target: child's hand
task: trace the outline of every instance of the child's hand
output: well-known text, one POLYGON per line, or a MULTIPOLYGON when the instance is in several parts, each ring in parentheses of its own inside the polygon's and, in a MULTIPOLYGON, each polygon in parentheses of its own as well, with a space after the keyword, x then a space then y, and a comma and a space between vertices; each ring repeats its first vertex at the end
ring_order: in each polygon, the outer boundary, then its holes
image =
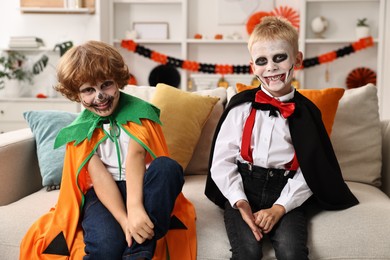
POLYGON ((255 223, 255 219, 249 204, 247 201, 243 200, 240 200, 235 203, 236 207, 238 208, 243 219, 248 225, 252 231, 257 241, 259 241, 262 239, 263 235, 261 230, 255 223))
POLYGON ((261 210, 255 213, 254 212, 255 224, 265 233, 269 233, 276 224, 285 213, 285 209, 283 206, 275 204, 270 208, 261 210))
POLYGON ((131 237, 133 237, 137 243, 141 244, 147 239, 151 239, 154 235, 154 225, 147 214, 143 207, 134 207, 128 210, 128 222, 127 226, 128 232, 126 232, 126 239, 130 247, 131 244, 131 237), (128 238, 129 235, 129 240, 128 238), (130 244, 129 242, 130 239, 130 244))

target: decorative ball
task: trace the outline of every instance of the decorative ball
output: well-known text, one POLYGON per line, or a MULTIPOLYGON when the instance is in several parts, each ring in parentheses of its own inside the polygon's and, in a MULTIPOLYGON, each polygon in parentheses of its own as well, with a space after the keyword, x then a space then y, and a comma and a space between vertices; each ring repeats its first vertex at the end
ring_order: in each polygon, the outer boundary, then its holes
POLYGON ((151 71, 148 79, 150 87, 151 86, 155 86, 159 83, 164 83, 173 87, 174 87, 178 88, 180 84, 181 79, 179 71, 174 67, 169 65, 158 65, 151 71))
POLYGON ((328 22, 327 19, 321 16, 318 16, 313 19, 311 23, 311 28, 313 32, 319 36, 321 36, 326 30, 328 26, 328 22))

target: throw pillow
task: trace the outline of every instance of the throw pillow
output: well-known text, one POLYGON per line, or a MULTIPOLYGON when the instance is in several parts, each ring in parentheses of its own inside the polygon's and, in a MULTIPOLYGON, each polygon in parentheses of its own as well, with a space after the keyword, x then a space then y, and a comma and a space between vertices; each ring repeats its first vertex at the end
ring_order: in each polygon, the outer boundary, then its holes
POLYGON ((327 88, 318 90, 314 89, 299 89, 298 91, 303 95, 313 102, 320 110, 322 115, 322 120, 329 136, 331 136, 332 129, 336 112, 339 104, 339 101, 342 97, 346 89, 340 88, 327 88))
POLYGON ((162 83, 157 84, 155 92, 150 102, 159 108, 160 108, 161 112, 162 129, 165 136, 170 154, 171 157, 177 161, 185 170, 191 158, 196 145, 200 137, 201 132, 205 123, 213 109, 214 105, 218 102, 219 98, 207 96, 202 96, 195 93, 186 92, 162 83))
POLYGON ((331 139, 337 157, 345 180, 364 183, 379 187, 381 184, 381 178, 382 156, 381 151, 382 139, 377 92, 377 88, 372 84, 368 84, 358 88, 346 90, 344 95, 339 102, 339 107, 336 114, 331 139))
POLYGON ((209 159, 210 155, 211 145, 214 135, 217 124, 224 110, 227 98, 227 92, 225 88, 221 87, 213 89, 198 91, 194 92, 203 96, 208 96, 219 97, 219 100, 214 107, 212 111, 201 132, 201 134, 190 161, 185 171, 185 174, 190 175, 204 175, 208 170, 209 159))
MULTIPOLYGON (((339 101, 344 93, 345 89, 341 88, 327 88, 325 89, 299 89, 298 91, 303 95, 313 102, 320 110, 322 115, 322 119, 328 134, 330 136, 332 131, 332 127, 334 122, 334 118, 337 110, 339 101)), ((242 91, 252 89, 256 87, 252 86, 247 86, 241 83, 236 84, 237 93, 242 91)))
POLYGON ((28 111, 23 113, 24 118, 28 123, 35 137, 36 143, 38 161, 42 178, 42 185, 49 190, 56 186, 60 185, 65 151, 65 146, 55 149, 53 148, 55 139, 60 129, 68 125, 77 117, 77 113, 71 113, 62 111, 46 110, 40 111, 28 111))

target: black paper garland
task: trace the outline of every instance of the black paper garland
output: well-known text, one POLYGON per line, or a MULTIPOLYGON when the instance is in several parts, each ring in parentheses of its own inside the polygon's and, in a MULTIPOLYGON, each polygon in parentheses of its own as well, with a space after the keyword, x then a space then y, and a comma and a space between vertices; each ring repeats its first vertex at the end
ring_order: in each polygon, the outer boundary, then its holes
MULTIPOLYGON (((149 49, 140 45, 132 40, 122 40, 121 47, 150 59, 158 63, 170 65, 174 67, 196 72, 200 72, 212 74, 250 74, 252 73, 250 65, 209 64, 205 63, 201 63, 194 61, 184 60, 168 56, 149 49)), ((337 59, 372 46, 375 45, 372 36, 363 38, 347 46, 315 57, 304 59, 301 67, 296 70, 309 68, 318 65, 331 62, 337 59)))

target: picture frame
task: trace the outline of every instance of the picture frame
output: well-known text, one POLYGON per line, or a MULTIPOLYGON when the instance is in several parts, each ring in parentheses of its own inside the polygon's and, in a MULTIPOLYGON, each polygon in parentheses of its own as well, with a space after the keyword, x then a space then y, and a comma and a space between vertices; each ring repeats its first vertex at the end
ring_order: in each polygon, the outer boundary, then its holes
POLYGON ((169 26, 167 22, 134 22, 133 24, 133 28, 137 33, 137 38, 140 39, 154 39, 158 40, 167 39, 169 38, 169 26))

